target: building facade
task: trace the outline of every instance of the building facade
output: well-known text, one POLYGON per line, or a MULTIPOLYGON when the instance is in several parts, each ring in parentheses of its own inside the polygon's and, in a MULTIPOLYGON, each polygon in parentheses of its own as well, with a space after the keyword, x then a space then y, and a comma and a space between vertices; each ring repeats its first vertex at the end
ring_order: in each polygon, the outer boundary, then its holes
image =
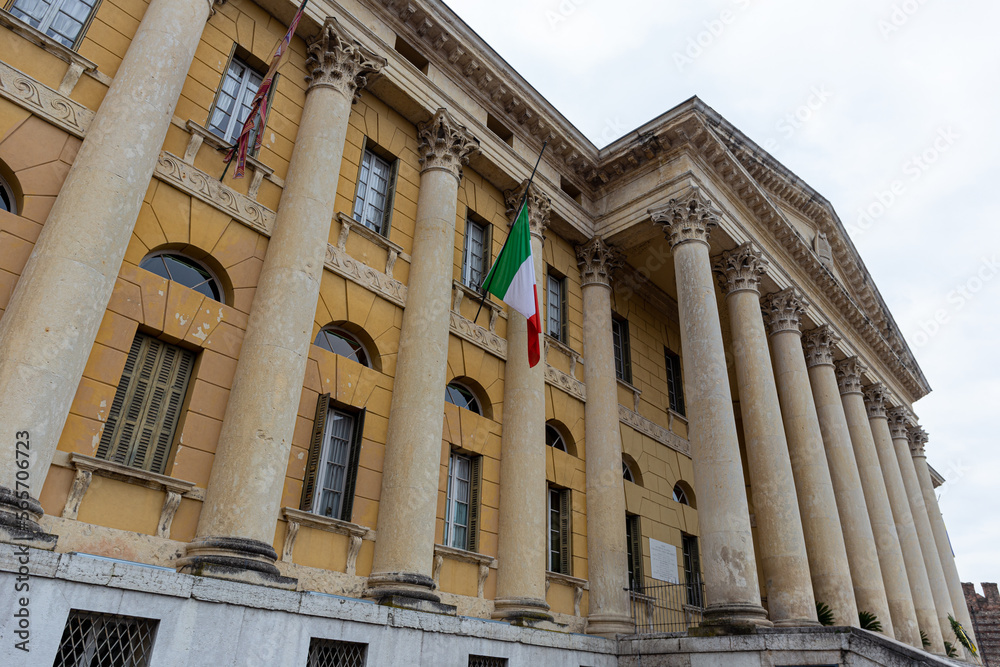
POLYGON ((980 595, 975 591, 975 584, 963 582, 963 588, 974 629, 979 641, 978 648, 985 666, 1000 665, 1000 592, 996 583, 982 582, 981 587, 984 594, 980 595))
POLYGON ((226 171, 225 156, 296 6, 284 0, 63 0, 48 4, 12 0, 0 17, 0 461, 0 526, 5 572, 33 576, 31 648, 44 664, 78 664, 80 647, 126 628, 134 650, 165 664, 206 664, 240 654, 237 664, 324 664, 367 652, 370 664, 434 664, 443 654, 468 663, 616 664, 618 646, 602 638, 635 633, 658 603, 650 590, 676 584, 683 618, 700 617, 706 632, 818 628, 817 602, 828 607, 837 626, 859 626, 859 612, 876 615, 886 638, 943 655, 951 614, 972 629, 912 404, 931 390, 831 205, 703 102, 691 99, 599 151, 440 1, 309 3, 268 99, 267 125, 241 179, 226 171), (478 290, 523 202, 528 211, 544 337, 542 363, 528 367, 526 320, 478 290), (218 645, 197 636, 203 622, 228 638, 218 645), (527 179, 544 144, 545 152, 530 188, 527 179))

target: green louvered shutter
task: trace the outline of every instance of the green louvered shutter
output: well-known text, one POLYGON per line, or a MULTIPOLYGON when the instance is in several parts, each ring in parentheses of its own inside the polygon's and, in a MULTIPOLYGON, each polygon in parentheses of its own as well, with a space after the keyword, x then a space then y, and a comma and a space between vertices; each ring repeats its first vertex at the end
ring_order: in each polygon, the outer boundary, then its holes
POLYGON ((345 479, 343 495, 341 503, 341 520, 352 522, 353 506, 359 465, 360 451, 362 446, 363 428, 365 410, 355 416, 355 424, 352 435, 348 465, 345 474, 345 479))
POLYGON ((571 562, 572 558, 571 553, 571 521, 570 492, 567 488, 559 493, 560 503, 559 511, 560 555, 560 573, 572 576, 571 562))
POLYGON ((400 161, 397 157, 392 163, 385 200, 385 206, 383 214, 383 220, 380 232, 384 237, 388 238, 390 233, 390 226, 393 209, 395 193, 400 161))
POLYGON ((300 509, 304 511, 312 511, 318 471, 330 402, 330 394, 321 394, 318 398, 313 430, 303 484, 300 505, 300 509))
POLYGON ((482 456, 472 456, 471 461, 469 507, 469 527, 467 547, 469 551, 478 552, 480 539, 479 533, 482 479, 482 456))

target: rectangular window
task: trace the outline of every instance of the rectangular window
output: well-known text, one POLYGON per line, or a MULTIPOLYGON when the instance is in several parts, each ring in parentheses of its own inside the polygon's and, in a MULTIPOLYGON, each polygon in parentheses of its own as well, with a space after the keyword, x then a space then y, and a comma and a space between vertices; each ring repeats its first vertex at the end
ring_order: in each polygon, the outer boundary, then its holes
POLYGON ((194 363, 195 354, 143 334, 137 334, 132 344, 102 435, 96 457, 159 474, 164 473, 174 434, 194 363))
POLYGON ((482 282, 489 267, 489 253, 488 248, 489 238, 487 226, 474 220, 469 216, 466 221, 462 272, 462 283, 473 289, 479 290, 482 282))
POLYGON ((331 404, 330 394, 322 394, 318 399, 312 439, 303 487, 300 509, 320 515, 351 522, 355 487, 358 470, 364 412, 340 409, 331 404))
POLYGON ((632 381, 628 322, 623 318, 615 316, 612 321, 612 328, 615 366, 617 379, 629 383, 632 381))
POLYGON ((627 514, 626 519, 626 531, 627 561, 629 588, 637 591, 642 590, 644 581, 643 576, 640 519, 638 515, 627 514))
POLYGON ((680 356, 666 348, 665 348, 665 360, 667 376, 667 382, 669 401, 669 408, 680 415, 685 415, 682 374, 681 369, 680 356))
POLYGON ((119 665, 133 667, 148 667, 159 620, 77 610, 70 611, 53 665, 55 667, 89 667, 108 665, 119 665))
POLYGON ((87 25, 98 3, 98 0, 16 0, 10 8, 12 15, 69 48, 76 48, 87 25))
POLYGON ((394 197, 395 183, 398 176, 398 168, 399 160, 387 156, 380 149, 377 153, 366 137, 363 150, 352 216, 354 220, 381 235, 388 236, 394 197))
MULTIPOLYGON (((229 63, 219 89, 210 115, 209 130, 231 145, 238 139, 250 110, 251 103, 263 80, 264 75, 254 69, 245 61, 234 54, 229 63)), ((277 84, 277 76, 269 94, 273 97, 273 92, 277 84)), ((251 136, 251 151, 253 148, 254 136, 251 136)))
POLYGON ((570 528, 570 493, 568 489, 559 489, 550 487, 548 491, 548 550, 549 556, 548 569, 553 572, 567 575, 571 575, 570 528))
POLYGON ((507 667, 508 663, 508 659, 488 656, 469 655, 468 667, 507 667))
POLYGON ((476 551, 478 547, 478 523, 482 457, 464 455, 453 451, 449 460, 448 485, 446 493, 446 509, 443 542, 447 546, 470 551, 476 551))
POLYGON ((546 282, 546 292, 547 333, 561 342, 566 342, 566 279, 549 268, 546 282))
POLYGON ((687 591, 687 601, 689 605, 703 607, 703 594, 699 553, 697 537, 682 533, 682 543, 683 561, 687 591))
POLYGON ((311 638, 307 662, 307 667, 364 667, 366 663, 367 644, 318 638, 311 638))

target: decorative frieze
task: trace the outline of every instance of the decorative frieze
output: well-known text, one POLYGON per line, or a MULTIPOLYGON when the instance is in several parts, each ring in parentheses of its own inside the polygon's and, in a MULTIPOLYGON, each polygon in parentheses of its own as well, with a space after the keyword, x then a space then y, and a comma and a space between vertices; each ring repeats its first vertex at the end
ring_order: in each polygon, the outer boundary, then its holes
POLYGON ((912 416, 907 408, 901 406, 890 408, 887 412, 887 416, 892 439, 909 439, 908 430, 912 422, 912 416))
POLYGON ((618 405, 619 420, 637 431, 678 452, 690 457, 690 446, 688 442, 668 430, 622 405, 618 405))
POLYGON ((462 167, 468 164, 470 157, 480 150, 479 140, 473 136, 465 126, 460 125, 446 109, 440 107, 431 119, 417 126, 419 160, 423 171, 438 169, 450 172, 460 181, 462 177, 462 167))
POLYGON ((835 369, 838 385, 841 395, 851 394, 853 393, 862 394, 862 376, 868 369, 862 363, 858 357, 852 357, 835 363, 835 369))
POLYGON ((867 386, 863 390, 865 403, 867 410, 869 419, 880 418, 887 418, 885 403, 887 396, 887 388, 881 383, 875 383, 867 386))
POLYGON ((325 262, 325 266, 333 272, 372 291, 402 308, 405 304, 407 287, 400 282, 355 259, 336 246, 328 245, 325 262))
POLYGON ((546 364, 545 371, 545 381, 577 399, 582 402, 586 402, 586 389, 584 383, 578 380, 574 377, 550 365, 546 364))
POLYGON ((79 138, 83 138, 95 116, 95 112, 52 89, 0 60, 0 97, 5 98, 56 126, 79 138))
POLYGON ((355 102, 360 96, 360 91, 366 86, 368 75, 377 74, 386 64, 386 60, 350 37, 335 18, 327 17, 318 35, 309 42, 307 50, 308 54, 306 65, 309 74, 306 78, 310 88, 319 87, 330 87, 336 89, 355 102))
POLYGON ((723 293, 725 295, 741 291, 751 291, 759 294, 760 277, 765 274, 769 263, 763 256, 762 251, 751 242, 747 242, 730 251, 726 251, 717 257, 713 263, 713 269, 716 274, 723 293))
POLYGON ((778 333, 790 331, 801 335, 802 314, 804 314, 808 304, 797 289, 789 288, 779 292, 770 294, 763 297, 761 304, 763 319, 769 335, 774 335, 778 333))
POLYGON ((719 224, 722 215, 703 194, 698 187, 691 187, 670 200, 666 204, 649 210, 654 223, 662 225, 667 238, 672 248, 685 242, 701 242, 707 245, 711 230, 719 224))
POLYGON ((610 286, 612 272, 623 263, 620 252, 608 244, 600 237, 595 237, 590 241, 577 247, 577 253, 578 265, 580 269, 583 287, 594 284, 610 286))
MULTIPOLYGON (((531 234, 541 238, 548 226, 551 212, 551 199, 541 192, 537 184, 532 183, 530 190, 526 199, 526 205, 528 212, 531 234)), ((511 225, 515 222, 515 217, 519 211, 519 207, 528 184, 526 179, 520 186, 512 190, 503 191, 507 215, 511 225)))
POLYGON ((452 333, 478 346, 501 359, 506 360, 507 356, 507 341, 496 334, 451 311, 450 316, 450 329, 452 333))
POLYGON ((802 341, 807 367, 811 367, 819 365, 834 365, 834 349, 841 339, 833 331, 829 325, 823 325, 806 333, 802 341))

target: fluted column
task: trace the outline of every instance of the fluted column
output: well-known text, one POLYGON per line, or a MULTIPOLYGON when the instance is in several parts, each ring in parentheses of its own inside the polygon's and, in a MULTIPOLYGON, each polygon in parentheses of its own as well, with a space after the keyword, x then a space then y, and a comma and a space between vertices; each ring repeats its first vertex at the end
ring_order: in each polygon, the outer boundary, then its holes
MULTIPOLYGON (((550 619, 545 593, 547 514, 539 509, 546 507, 545 398, 544 358, 533 368, 529 368, 527 319, 512 309, 508 309, 507 334, 508 352, 504 376, 504 405, 500 476, 500 511, 497 560, 498 566, 496 595, 493 617, 507 620, 550 619)), ((540 283, 543 275, 543 235, 549 221, 550 201, 533 184, 526 200, 531 231, 531 245, 536 281, 540 283)), ((527 181, 521 187, 504 193, 511 225, 516 219, 527 181)))
POLYGON ((710 230, 718 224, 720 215, 697 188, 691 188, 663 206, 650 211, 654 222, 662 224, 672 249, 677 286, 690 434, 707 602, 705 625, 771 625, 760 603, 760 592, 740 453, 709 251, 710 230))
POLYGON ((379 71, 386 61, 352 40, 336 20, 330 17, 308 46, 310 81, 282 196, 259 278, 229 398, 195 540, 190 543, 178 568, 183 572, 286 586, 292 581, 279 577, 272 545, 312 333, 350 110, 368 75, 379 71))
POLYGON ((868 417, 901 547, 919 630, 923 631, 930 643, 930 651, 944 656, 944 647, 928 576, 926 571, 903 480, 889 427, 885 405, 886 390, 883 384, 877 383, 864 388, 864 396, 868 417))
POLYGON ((948 617, 954 613, 953 607, 944 572, 937 550, 930 521, 911 454, 908 430, 911 416, 905 408, 897 407, 889 410, 887 414, 893 445, 907 496, 915 528, 920 545, 922 560, 930 585, 939 631, 944 640, 953 636, 948 617))
POLYGON ((626 509, 622 469, 622 449, 618 412, 618 399, 612 333, 611 271, 620 264, 620 257, 598 237, 576 250, 581 274, 583 298, 583 336, 587 397, 585 409, 588 575, 590 585, 587 633, 611 636, 632 631, 627 593, 627 550, 625 529, 626 509))
POLYGON ((56 536, 45 534, 38 524, 43 509, 37 501, 108 303, 163 142, 213 2, 203 0, 151 0, 108 91, 89 128, 0 321, 0 539, 50 549, 55 546, 56 536), (17 468, 18 461, 30 462, 27 469, 17 468))
POLYGON ((479 142, 444 109, 439 109, 430 121, 418 125, 419 153, 422 166, 406 307, 403 317, 387 436, 374 559, 368 595, 384 600, 393 596, 438 601, 431 575, 438 496, 446 377, 458 188, 462 177, 462 167, 479 148, 479 142))
MULTIPOLYGON (((913 462, 924 499, 938 553, 954 612, 954 618, 962 624, 970 638, 975 639, 973 627, 964 596, 951 545, 934 489, 927 462, 925 448, 928 438, 926 432, 918 427, 911 430, 911 451, 913 462)), ((949 632, 946 637, 954 637, 954 633, 949 632)))
POLYGON ((895 524, 862 393, 862 375, 868 370, 856 356, 837 362, 835 368, 843 405, 855 454, 873 532, 886 595, 890 610, 895 638, 916 647, 921 647, 917 620, 895 524))
POLYGON ((834 614, 835 624, 849 626, 858 624, 858 616, 845 543, 815 405, 813 401, 801 340, 801 317, 807 304, 794 289, 790 288, 766 297, 763 302, 763 313, 770 337, 772 360, 783 422, 802 523, 815 599, 827 605, 834 614))
POLYGON ((810 382, 824 443, 843 533, 858 610, 875 614, 881 623, 885 635, 894 637, 891 616, 882 577, 877 549, 850 433, 839 390, 833 362, 834 348, 839 339, 826 324, 804 335, 803 344, 810 382))
POLYGON ((814 595, 796 491, 761 311, 760 296, 760 276, 766 272, 767 261, 752 243, 746 243, 732 251, 723 253, 715 260, 714 267, 728 306, 748 465, 768 606, 769 617, 776 627, 818 626, 814 595))

